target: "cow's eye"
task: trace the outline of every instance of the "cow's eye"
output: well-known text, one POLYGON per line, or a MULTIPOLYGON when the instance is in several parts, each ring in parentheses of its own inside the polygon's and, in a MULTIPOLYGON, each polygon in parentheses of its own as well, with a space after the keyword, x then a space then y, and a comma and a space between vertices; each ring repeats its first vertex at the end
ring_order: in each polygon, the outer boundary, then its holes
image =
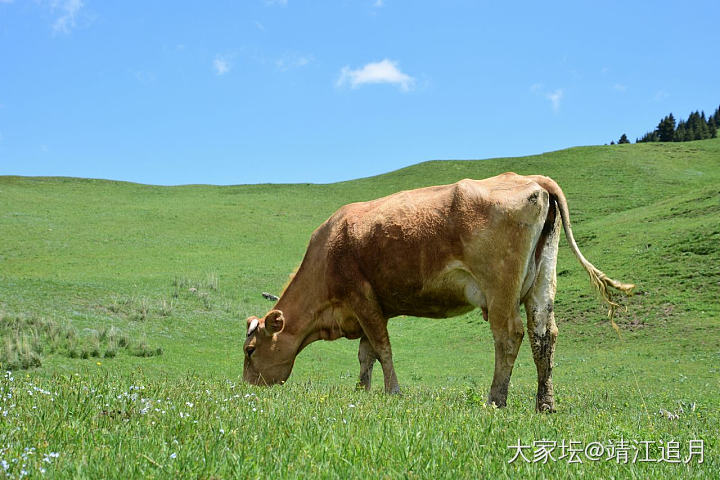
POLYGON ((248 347, 246 350, 247 357, 250 358, 250 357, 255 350, 255 347, 248 347))

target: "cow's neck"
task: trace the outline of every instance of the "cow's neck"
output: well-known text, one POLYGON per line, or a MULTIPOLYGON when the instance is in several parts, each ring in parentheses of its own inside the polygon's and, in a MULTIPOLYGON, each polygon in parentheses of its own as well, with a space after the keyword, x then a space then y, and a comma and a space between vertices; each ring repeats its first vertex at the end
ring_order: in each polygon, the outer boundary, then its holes
POLYGON ((327 317, 331 316, 330 302, 323 288, 318 288, 318 278, 323 278, 319 274, 319 265, 307 266, 304 261, 300 268, 283 293, 274 308, 282 311, 286 321, 284 333, 293 337, 296 344, 296 348, 298 352, 314 341, 325 338, 323 334, 326 330, 325 325, 328 321, 327 317))

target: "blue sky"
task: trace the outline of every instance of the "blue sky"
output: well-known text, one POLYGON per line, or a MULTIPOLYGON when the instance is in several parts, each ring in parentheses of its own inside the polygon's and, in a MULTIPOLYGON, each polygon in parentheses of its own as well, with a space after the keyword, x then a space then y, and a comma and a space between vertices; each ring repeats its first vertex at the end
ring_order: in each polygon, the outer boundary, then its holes
POLYGON ((684 119, 692 109, 712 111, 720 105, 720 2, 611 1, 521 2, 358 0, 311 1, 269 0, 195 2, 60 0, 0 0, 0 175, 57 175, 116 179, 163 185, 197 183, 223 184, 338 181, 377 174, 430 159, 473 159, 534 154, 572 146, 608 143, 624 132, 634 141, 670 112, 684 119))

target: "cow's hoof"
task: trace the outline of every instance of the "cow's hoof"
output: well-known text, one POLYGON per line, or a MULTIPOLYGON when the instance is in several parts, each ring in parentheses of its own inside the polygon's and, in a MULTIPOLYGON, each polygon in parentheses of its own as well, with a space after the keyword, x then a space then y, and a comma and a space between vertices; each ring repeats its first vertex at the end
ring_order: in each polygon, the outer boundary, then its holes
POLYGON ((389 389, 386 389, 386 393, 388 394, 395 395, 402 395, 402 393, 398 385, 395 386, 389 389))
POLYGON ((491 392, 486 403, 487 406, 493 408, 505 408, 507 403, 507 397, 493 396, 491 392))
POLYGON ((356 390, 359 391, 370 391, 370 385, 360 382, 359 381, 356 385, 356 390))
POLYGON ((556 411, 554 407, 554 402, 550 401, 539 401, 536 405, 536 411, 539 413, 556 413, 556 411))

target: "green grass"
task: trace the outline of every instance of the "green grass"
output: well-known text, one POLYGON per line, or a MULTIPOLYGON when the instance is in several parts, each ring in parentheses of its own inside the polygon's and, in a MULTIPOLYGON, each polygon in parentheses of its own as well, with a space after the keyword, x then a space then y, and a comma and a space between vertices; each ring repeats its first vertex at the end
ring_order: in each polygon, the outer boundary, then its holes
POLYGON ((643 478, 715 478, 720 470, 720 266, 720 140, 701 142, 582 147, 525 158, 466 161, 428 162, 377 177, 327 185, 285 185, 160 187, 85 179, 0 177, 0 362, 14 371, 0 380, 0 477, 6 460, 11 477, 45 472, 54 478, 143 477, 263 478, 268 476, 476 478, 500 476, 643 478), (547 174, 557 180, 568 197, 576 237, 585 256, 613 278, 638 284, 638 292, 617 315, 623 339, 612 330, 583 270, 561 240, 556 314, 560 332, 555 373, 557 415, 534 414, 535 369, 528 346, 522 347, 514 372, 506 410, 484 407, 493 369, 492 334, 478 312, 445 321, 397 317, 389 323, 396 367, 404 395, 392 398, 381 393, 381 372, 377 367, 373 392, 355 392, 357 341, 316 342, 299 356, 289 384, 264 390, 241 382, 245 317, 264 314, 271 305, 260 296, 261 291, 278 293, 304 253, 311 231, 341 205, 415 187, 490 176, 507 171, 547 174), (685 456, 690 439, 703 439, 705 456, 703 464, 590 462, 511 463, 508 445, 538 441, 616 441, 678 441, 685 456), (61 333, 75 331, 80 354, 74 356, 61 333))

